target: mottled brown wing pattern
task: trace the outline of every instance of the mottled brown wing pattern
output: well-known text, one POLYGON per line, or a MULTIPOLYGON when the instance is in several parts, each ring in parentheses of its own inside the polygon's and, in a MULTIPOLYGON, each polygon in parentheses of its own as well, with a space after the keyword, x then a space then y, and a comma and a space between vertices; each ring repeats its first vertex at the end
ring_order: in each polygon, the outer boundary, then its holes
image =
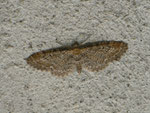
POLYGON ((29 64, 35 68, 42 70, 50 71, 53 75, 62 76, 67 75, 72 72, 73 72, 75 68, 77 69, 78 73, 80 73, 82 69, 82 67, 92 71, 98 71, 103 69, 111 62, 115 60, 119 60, 124 53, 125 53, 128 48, 128 44, 121 41, 100 41, 102 42, 87 43, 83 45, 79 45, 75 43, 74 46, 70 47, 60 48, 56 48, 38 52, 31 55, 26 59, 28 64, 29 64))
MULTIPOLYGON (((98 71, 103 69, 107 66, 108 66, 109 63, 115 60, 119 60, 123 54, 124 53, 125 53, 128 48, 127 44, 123 42, 119 41, 108 41, 104 42, 100 42, 95 45, 93 43, 93 46, 86 48, 86 53, 87 53, 84 58, 83 56, 83 61, 82 65, 84 69, 85 68, 92 71, 98 71)), ((83 52, 82 54, 84 54, 83 52)))
POLYGON ((60 51, 58 50, 54 52, 53 50, 48 50, 39 52, 33 54, 27 58, 27 63, 34 67, 35 68, 39 69, 40 70, 50 71, 53 74, 58 76, 62 76, 67 75, 75 69, 75 65, 73 64, 73 60, 71 58, 71 54, 67 51, 60 51))

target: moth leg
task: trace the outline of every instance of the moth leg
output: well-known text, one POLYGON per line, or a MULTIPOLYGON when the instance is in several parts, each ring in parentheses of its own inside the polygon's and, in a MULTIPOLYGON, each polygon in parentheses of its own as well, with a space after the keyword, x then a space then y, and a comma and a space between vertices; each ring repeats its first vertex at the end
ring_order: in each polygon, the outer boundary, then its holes
POLYGON ((80 74, 82 70, 82 68, 81 64, 77 64, 76 67, 78 73, 80 74))

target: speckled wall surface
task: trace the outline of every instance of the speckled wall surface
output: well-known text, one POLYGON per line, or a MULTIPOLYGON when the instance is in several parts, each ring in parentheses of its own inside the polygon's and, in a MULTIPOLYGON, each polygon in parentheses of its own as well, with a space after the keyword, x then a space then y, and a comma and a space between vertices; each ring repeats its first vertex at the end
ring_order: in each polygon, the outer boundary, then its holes
POLYGON ((150 36, 150 0, 70 0, 0 0, 0 113, 78 113, 150 113, 150 36), (58 47, 71 44, 74 41, 82 42, 85 40, 87 42, 91 42, 105 40, 123 41, 128 43, 128 50, 120 60, 110 63, 110 65, 103 70, 97 72, 93 72, 83 69, 80 75, 75 71, 67 76, 63 77, 57 77, 48 72, 37 70, 29 66, 24 59, 33 53, 41 50, 58 47))

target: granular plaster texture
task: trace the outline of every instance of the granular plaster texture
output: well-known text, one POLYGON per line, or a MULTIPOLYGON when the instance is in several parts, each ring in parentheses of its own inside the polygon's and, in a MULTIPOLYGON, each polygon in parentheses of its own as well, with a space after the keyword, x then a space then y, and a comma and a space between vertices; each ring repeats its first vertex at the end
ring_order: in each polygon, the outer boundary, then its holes
POLYGON ((150 20, 150 0, 0 0, 0 113, 150 113, 150 20), (75 71, 67 76, 61 77, 53 75, 49 72, 37 70, 27 64, 25 58, 38 51, 72 44, 75 40, 80 43, 99 41, 106 40, 122 41, 128 44, 128 51, 123 55, 119 61, 110 62, 109 66, 104 69, 97 72, 93 72, 83 69, 80 74, 75 71))

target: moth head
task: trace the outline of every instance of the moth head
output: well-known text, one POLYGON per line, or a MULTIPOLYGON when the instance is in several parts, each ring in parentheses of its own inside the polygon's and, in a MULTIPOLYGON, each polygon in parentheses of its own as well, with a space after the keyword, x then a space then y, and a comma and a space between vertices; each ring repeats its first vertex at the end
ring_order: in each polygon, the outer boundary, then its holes
POLYGON ((75 41, 76 42, 73 42, 71 46, 74 47, 76 47, 80 45, 79 42, 75 41))

